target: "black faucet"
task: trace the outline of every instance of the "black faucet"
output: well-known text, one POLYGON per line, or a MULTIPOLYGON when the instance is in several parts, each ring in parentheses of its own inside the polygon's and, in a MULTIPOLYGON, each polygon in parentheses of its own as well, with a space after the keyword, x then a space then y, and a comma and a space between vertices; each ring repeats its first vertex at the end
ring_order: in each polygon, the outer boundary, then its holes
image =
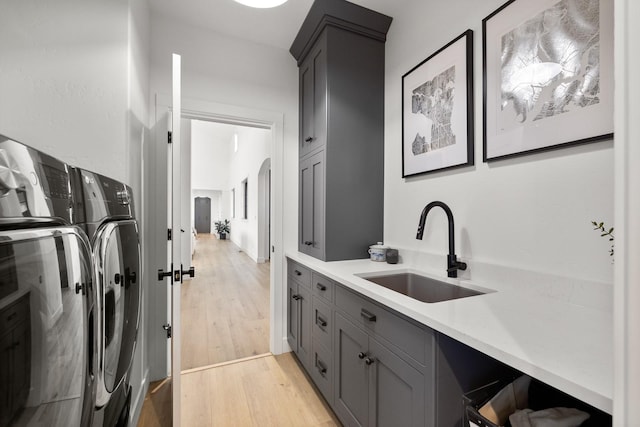
POLYGON ((417 232, 416 239, 422 240, 427 214, 434 207, 439 206, 444 210, 447 216, 448 220, 449 253, 447 257, 447 269, 448 277, 457 278, 457 270, 466 270, 468 264, 457 260, 454 247, 454 221, 451 209, 444 203, 440 201, 434 201, 425 206, 421 214, 417 232))

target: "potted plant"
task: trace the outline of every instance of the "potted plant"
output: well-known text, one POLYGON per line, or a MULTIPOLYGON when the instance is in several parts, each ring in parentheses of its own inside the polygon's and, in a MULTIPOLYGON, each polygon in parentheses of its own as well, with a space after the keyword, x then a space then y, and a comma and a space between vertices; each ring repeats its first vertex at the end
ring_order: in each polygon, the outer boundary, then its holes
POLYGON ((223 221, 216 221, 214 224, 217 233, 218 233, 219 237, 221 240, 225 240, 228 233, 230 233, 230 221, 226 219, 223 221))

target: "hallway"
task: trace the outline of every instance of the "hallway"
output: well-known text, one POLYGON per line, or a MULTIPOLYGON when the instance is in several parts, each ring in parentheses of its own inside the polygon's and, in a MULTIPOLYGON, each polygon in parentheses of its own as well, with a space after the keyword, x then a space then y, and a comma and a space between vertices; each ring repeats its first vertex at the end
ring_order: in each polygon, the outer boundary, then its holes
POLYGON ((257 264, 229 240, 220 240, 211 234, 198 234, 193 261, 196 272, 196 277, 182 285, 181 297, 182 301, 182 371, 268 353, 269 349, 269 263, 257 264))

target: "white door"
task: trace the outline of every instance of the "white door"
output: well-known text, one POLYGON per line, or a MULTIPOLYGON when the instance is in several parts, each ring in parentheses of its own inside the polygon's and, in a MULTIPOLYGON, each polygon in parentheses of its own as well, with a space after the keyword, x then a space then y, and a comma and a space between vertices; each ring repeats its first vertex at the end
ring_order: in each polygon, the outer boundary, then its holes
POLYGON ((180 301, 182 276, 181 241, 181 151, 181 57, 173 53, 172 64, 172 73, 173 79, 171 123, 172 121, 171 144, 168 144, 170 169, 169 177, 170 183, 169 205, 171 209, 169 213, 172 237, 169 243, 171 247, 171 263, 173 272, 171 294, 171 326, 172 330, 171 347, 172 396, 172 427, 179 427, 181 414, 181 383, 180 379, 181 367, 181 359, 180 355, 181 341, 180 331, 181 325, 180 319, 181 305, 180 301))
MULTIPOLYGON (((179 55, 173 53, 172 64, 173 87, 171 106, 168 127, 170 137, 168 146, 167 169, 167 211, 168 227, 170 231, 167 248, 167 266, 165 271, 159 271, 159 279, 168 278, 170 285, 169 298, 170 324, 164 326, 168 328, 169 346, 172 407, 172 426, 179 427, 181 415, 181 357, 180 353, 181 343, 181 325, 180 316, 181 304, 180 300, 183 275, 193 275, 193 269, 184 271, 181 248, 181 213, 182 209, 181 190, 181 112, 181 59, 179 55)), ((190 264, 190 259, 184 261, 190 264)))

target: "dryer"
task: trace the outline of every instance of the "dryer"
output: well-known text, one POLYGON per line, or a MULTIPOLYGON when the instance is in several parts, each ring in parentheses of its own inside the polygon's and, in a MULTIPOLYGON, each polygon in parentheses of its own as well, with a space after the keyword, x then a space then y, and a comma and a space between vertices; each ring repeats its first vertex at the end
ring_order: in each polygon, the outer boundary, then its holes
POLYGON ((74 194, 74 222, 87 233, 91 245, 93 265, 93 280, 95 284, 97 305, 96 326, 100 340, 97 349, 96 386, 94 426, 116 426, 127 425, 131 395, 128 380, 135 349, 139 324, 141 292, 139 232, 135 216, 132 192, 129 186, 100 174, 81 169, 74 169, 72 183, 74 194))
POLYGON ((98 342, 94 327, 96 309, 93 286, 90 244, 85 233, 78 227, 71 225, 74 212, 70 182, 70 168, 67 164, 0 134, 0 426, 89 426, 92 422, 95 392, 94 384, 95 352, 98 342))

